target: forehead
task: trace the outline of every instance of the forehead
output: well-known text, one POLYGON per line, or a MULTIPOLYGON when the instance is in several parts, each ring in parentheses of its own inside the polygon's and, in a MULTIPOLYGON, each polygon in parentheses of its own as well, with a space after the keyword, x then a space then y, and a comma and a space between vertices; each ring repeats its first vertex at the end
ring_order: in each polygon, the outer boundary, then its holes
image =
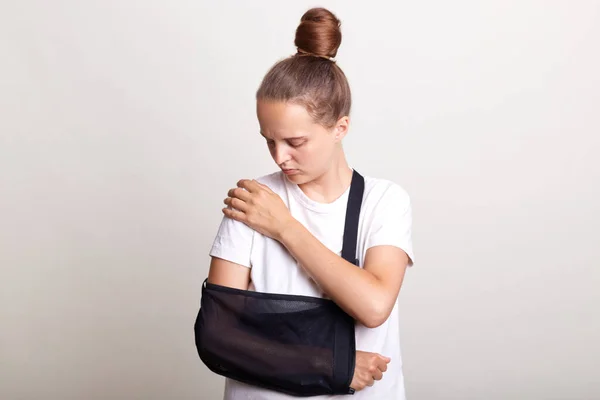
POLYGON ((308 113, 304 106, 297 104, 286 102, 258 100, 257 103, 257 113, 262 135, 285 135, 297 133, 309 134, 318 129, 319 125, 314 123, 312 118, 308 113))

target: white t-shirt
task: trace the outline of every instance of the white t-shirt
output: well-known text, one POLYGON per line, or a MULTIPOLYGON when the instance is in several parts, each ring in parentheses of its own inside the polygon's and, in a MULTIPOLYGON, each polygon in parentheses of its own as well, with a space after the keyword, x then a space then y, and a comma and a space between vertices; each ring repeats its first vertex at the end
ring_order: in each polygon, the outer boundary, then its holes
MULTIPOLYGON (((249 290, 260 292, 324 297, 325 296, 294 259, 280 243, 253 230, 243 223, 224 217, 209 255, 251 268, 251 282, 249 290)), ((390 181, 365 176, 365 188, 358 229, 357 255, 362 268, 367 248, 379 245, 392 245, 402 248, 410 258, 410 266, 414 260, 411 235, 412 213, 409 196, 400 186, 390 181)), ((319 203, 307 197, 297 184, 290 182, 280 171, 257 179, 279 195, 288 207, 293 217, 303 224, 308 230, 334 253, 341 255, 344 228, 349 188, 332 203, 319 203)), ((391 358, 388 369, 383 375, 383 379, 347 398, 358 400, 368 399, 387 400, 405 400, 405 395, 400 346, 397 301, 390 316, 379 328, 369 328, 357 323, 355 333, 357 350, 378 353, 391 358)), ((226 379, 224 400, 290 400, 296 397, 252 386, 230 379, 226 379)), ((341 396, 318 396, 309 398, 320 399, 343 398, 341 396)))

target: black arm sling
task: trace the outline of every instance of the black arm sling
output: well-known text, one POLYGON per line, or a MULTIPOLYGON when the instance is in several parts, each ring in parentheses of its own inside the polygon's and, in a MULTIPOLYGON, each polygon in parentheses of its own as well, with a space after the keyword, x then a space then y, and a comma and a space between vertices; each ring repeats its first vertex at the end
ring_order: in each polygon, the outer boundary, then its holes
MULTIPOLYGON (((297 295, 273 294, 235 289, 209 283, 205 280, 203 284, 200 308, 194 326, 196 347, 201 361, 214 373, 245 383, 295 396, 310 396, 338 394, 354 394, 354 389, 350 388, 355 366, 355 320, 329 299, 297 295)), ((345 260, 358 266, 356 255, 359 216, 364 192, 364 178, 354 170, 351 183, 345 220, 342 255, 345 260)))

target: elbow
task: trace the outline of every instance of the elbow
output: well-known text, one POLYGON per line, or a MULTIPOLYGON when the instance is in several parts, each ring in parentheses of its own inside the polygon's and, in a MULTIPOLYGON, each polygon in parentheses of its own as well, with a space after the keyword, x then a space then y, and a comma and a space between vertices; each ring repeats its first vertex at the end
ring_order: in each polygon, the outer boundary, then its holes
POLYGON ((387 320, 387 316, 385 317, 377 316, 373 315, 366 318, 362 321, 361 322, 365 327, 370 328, 376 328, 380 326, 387 320))
POLYGON ((387 321, 391 313, 391 309, 384 305, 374 304, 365 310, 364 314, 358 320, 361 324, 368 328, 376 328, 380 326, 387 321))

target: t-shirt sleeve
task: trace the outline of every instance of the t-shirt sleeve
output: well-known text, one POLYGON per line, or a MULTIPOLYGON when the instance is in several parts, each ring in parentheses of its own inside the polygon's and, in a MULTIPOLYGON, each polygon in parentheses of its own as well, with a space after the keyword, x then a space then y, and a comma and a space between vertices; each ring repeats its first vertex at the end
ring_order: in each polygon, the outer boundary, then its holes
POLYGON ((375 208, 367 236, 365 250, 375 246, 384 245, 389 245, 398 247, 405 251, 409 258, 409 266, 413 266, 414 258, 412 242, 412 209, 410 197, 399 185, 391 185, 386 191, 375 208))
POLYGON ((254 233, 255 231, 243 223, 224 216, 222 220, 210 252, 210 256, 217 257, 250 268, 251 264, 250 260, 254 233))

